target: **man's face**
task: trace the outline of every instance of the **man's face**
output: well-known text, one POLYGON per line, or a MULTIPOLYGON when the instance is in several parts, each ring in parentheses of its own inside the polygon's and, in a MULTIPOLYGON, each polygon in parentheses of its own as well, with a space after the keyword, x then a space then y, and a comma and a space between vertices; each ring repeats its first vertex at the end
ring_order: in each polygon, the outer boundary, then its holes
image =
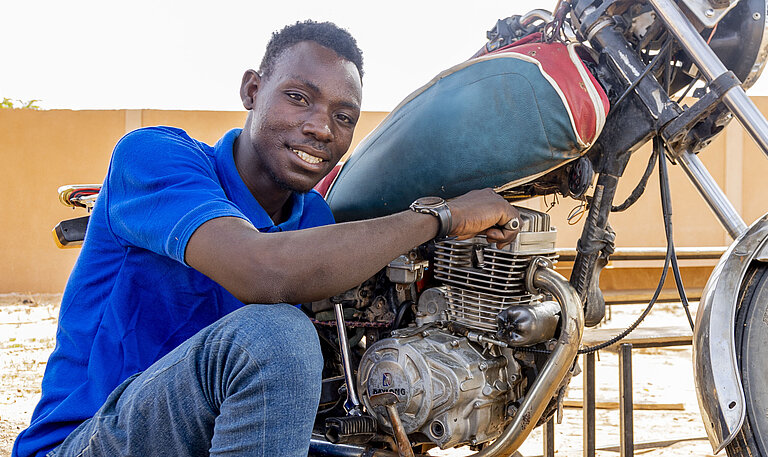
POLYGON ((252 111, 247 133, 259 171, 265 173, 281 188, 299 192, 309 191, 333 168, 350 146, 355 125, 359 119, 361 98, 361 79, 355 65, 339 56, 332 50, 310 41, 304 41, 286 49, 278 58, 270 74, 261 79, 254 93, 250 107, 244 95, 244 105, 252 111))

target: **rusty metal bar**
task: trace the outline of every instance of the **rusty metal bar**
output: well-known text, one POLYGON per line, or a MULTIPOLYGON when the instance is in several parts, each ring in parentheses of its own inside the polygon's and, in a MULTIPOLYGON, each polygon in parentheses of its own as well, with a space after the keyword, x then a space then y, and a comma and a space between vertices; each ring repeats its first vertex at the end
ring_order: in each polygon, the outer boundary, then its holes
POLYGON ((553 416, 543 425, 543 457, 555 457, 555 421, 553 416))
POLYGON ((584 370, 583 368, 583 396, 584 400, 583 417, 583 453, 584 457, 595 457, 596 449, 596 410, 595 406, 596 402, 595 352, 591 352, 583 355, 584 370))
POLYGON ((619 358, 619 382, 620 394, 619 398, 620 408, 620 457, 632 457, 634 453, 633 418, 632 366, 632 344, 625 343, 620 345, 619 358))
MULTIPOLYGON (((626 247, 624 248, 616 248, 615 252, 610 256, 610 261, 643 260, 664 260, 666 253, 666 247, 626 247)), ((678 260, 702 259, 707 260, 717 260, 723 255, 727 248, 723 246, 721 247, 677 247, 675 250, 678 260)), ((573 261, 576 256, 576 249, 563 249, 558 251, 560 261, 573 261)))

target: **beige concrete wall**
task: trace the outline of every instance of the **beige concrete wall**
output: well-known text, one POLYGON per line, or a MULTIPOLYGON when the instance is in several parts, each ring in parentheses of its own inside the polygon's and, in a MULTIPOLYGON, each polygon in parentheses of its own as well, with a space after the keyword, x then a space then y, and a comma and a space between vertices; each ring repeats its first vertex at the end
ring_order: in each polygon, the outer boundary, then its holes
MULTIPOLYGON (((109 111, 54 111, 0 110, 0 152, 4 160, 0 175, 6 196, 0 200, 1 226, 0 249, 5 259, 0 270, 0 292, 61 292, 79 251, 56 249, 50 230, 60 220, 84 215, 83 211, 65 208, 58 201, 55 190, 62 184, 101 183, 105 174, 112 148, 123 134, 142 126, 171 125, 185 129, 191 136, 212 144, 228 129, 243 126, 245 112, 131 110, 109 111)), ((749 224, 768 210, 761 197, 768 188, 768 161, 737 125, 732 125, 700 156, 749 224)), ((725 233, 678 167, 671 167, 676 246, 719 246, 730 244, 725 233)), ((612 216, 611 223, 616 231, 618 246, 664 246, 664 241, 657 176, 654 172, 644 196, 629 211, 612 216)), ((573 248, 584 222, 569 226, 565 217, 578 202, 562 199, 550 212, 559 232, 558 245, 573 248)), ((646 264, 621 264, 636 268, 632 274, 607 274, 606 285, 623 288, 645 288, 654 276, 646 264)), ((646 147, 633 157, 619 188, 617 200, 623 200, 633 188, 645 167, 650 150, 646 147)), ((384 118, 387 113, 366 111, 361 118, 353 140, 355 145, 384 118)), ((689 265, 694 287, 706 276, 707 267, 689 265)), ((522 204, 538 209, 546 208, 543 199, 535 199, 522 204)), ((754 99, 764 113, 768 113, 768 97, 754 99)))

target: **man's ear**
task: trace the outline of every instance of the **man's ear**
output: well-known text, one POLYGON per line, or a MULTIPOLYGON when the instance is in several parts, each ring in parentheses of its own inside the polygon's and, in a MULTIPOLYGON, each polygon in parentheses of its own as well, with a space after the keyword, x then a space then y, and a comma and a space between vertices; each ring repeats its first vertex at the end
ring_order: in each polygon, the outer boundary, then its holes
POLYGON ((253 109, 255 97, 261 82, 261 77, 257 71, 250 69, 244 73, 242 80, 240 91, 241 100, 245 109, 249 110, 253 109))

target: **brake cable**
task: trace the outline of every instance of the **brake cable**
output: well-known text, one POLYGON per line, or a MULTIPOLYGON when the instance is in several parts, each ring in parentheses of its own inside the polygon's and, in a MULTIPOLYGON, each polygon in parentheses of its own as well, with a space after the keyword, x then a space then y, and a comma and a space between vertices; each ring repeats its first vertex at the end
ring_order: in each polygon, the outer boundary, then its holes
POLYGON ((637 185, 623 203, 617 206, 611 206, 611 212, 620 212, 624 211, 634 204, 643 194, 647 185, 648 180, 656 165, 657 153, 651 152, 646 169, 637 185))
MULTIPOLYGON (((672 255, 671 259, 674 278, 679 297, 687 318, 689 324, 692 331, 694 330, 694 324, 689 307, 689 304, 682 280, 674 245, 673 235, 671 196, 667 166, 666 161, 667 160, 662 143, 659 150, 661 157, 659 166, 660 180, 660 188, 662 200, 662 207, 666 206, 666 210, 662 209, 665 215, 665 233, 668 245, 671 250, 672 255)), ((668 70, 672 65, 667 61, 664 84, 668 93, 671 86, 671 77, 668 70)), ((701 72, 686 89, 686 94, 699 78, 701 72)), ((716 24, 710 36, 710 41, 717 27, 716 24)), ((670 51, 670 60, 671 58, 671 49, 670 51)))

